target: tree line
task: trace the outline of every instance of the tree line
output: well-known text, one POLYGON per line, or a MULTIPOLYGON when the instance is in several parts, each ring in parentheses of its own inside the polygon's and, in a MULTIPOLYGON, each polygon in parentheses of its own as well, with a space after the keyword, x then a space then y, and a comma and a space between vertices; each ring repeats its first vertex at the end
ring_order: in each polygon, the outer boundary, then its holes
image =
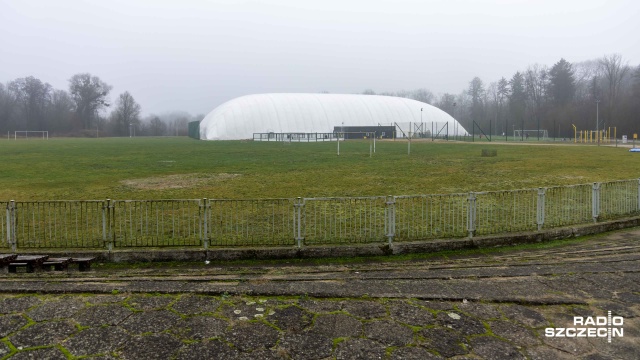
POLYGON ((71 76, 68 90, 54 89, 50 84, 32 76, 16 79, 4 84, 0 83, 0 133, 28 130, 35 131, 49 131, 50 135, 94 137, 101 136, 163 136, 168 135, 187 136, 188 122, 203 119, 203 115, 192 116, 185 112, 177 112, 141 117, 141 107, 127 90, 118 96, 113 104, 109 99, 112 87, 99 78, 88 73, 81 73, 71 76))
MULTIPOLYGON (((470 132, 475 131, 499 136, 506 135, 512 136, 514 130, 547 130, 549 137, 572 138, 574 134, 573 125, 579 130, 611 129, 616 128, 618 139, 624 134, 630 136, 634 133, 640 133, 640 66, 631 66, 617 53, 600 58, 573 64, 562 58, 551 66, 533 64, 507 78, 503 77, 487 85, 480 77, 474 77, 469 83, 469 87, 458 94, 444 93, 436 97, 427 89, 381 93, 385 95, 407 97, 434 105, 453 116, 470 132)), ((362 94, 376 94, 369 89, 362 94)))

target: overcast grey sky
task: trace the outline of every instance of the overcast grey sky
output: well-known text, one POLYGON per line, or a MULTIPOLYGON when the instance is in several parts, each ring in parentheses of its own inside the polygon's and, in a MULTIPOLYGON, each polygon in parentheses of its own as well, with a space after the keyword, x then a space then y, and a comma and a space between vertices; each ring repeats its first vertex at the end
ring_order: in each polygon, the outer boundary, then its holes
POLYGON ((574 63, 618 52, 631 65, 640 65, 640 1, 600 0, 443 0, 439 1, 263 0, 183 0, 179 1, 143 0, 76 1, 69 0, 0 0, 0 81, 5 83, 16 78, 32 75, 60 89, 68 89, 68 79, 76 73, 89 72, 113 86, 111 99, 128 90, 142 106, 144 115, 182 109, 193 114, 207 113, 222 102, 246 94, 272 92, 305 92, 358 93, 368 88, 381 92, 425 87, 436 94, 447 92, 458 93, 466 88, 473 77, 478 76, 487 84, 536 63, 552 65, 562 57, 574 63))

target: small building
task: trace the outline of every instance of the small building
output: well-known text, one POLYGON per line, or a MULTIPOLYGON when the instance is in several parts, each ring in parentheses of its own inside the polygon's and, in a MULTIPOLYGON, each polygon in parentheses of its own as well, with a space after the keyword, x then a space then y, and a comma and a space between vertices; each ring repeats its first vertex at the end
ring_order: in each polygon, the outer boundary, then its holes
POLYGON ((348 139, 360 139, 369 138, 374 136, 379 139, 392 139, 395 137, 396 127, 394 126, 334 126, 333 132, 337 134, 344 133, 344 136, 340 136, 341 138, 348 139))

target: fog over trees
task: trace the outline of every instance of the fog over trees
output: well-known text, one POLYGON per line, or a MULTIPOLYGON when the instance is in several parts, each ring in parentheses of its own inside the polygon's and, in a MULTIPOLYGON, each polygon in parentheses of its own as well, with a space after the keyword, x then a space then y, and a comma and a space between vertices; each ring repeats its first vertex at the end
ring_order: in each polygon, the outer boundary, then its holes
POLYGON ((69 89, 53 89, 51 85, 32 76, 16 79, 4 84, 0 83, 0 133, 13 135, 13 131, 49 131, 50 136, 77 136, 81 137, 128 136, 135 134, 137 136, 187 136, 188 122, 202 119, 204 114, 193 116, 186 112, 179 111, 156 115, 154 114, 141 118, 142 107, 128 91, 117 95, 114 104, 110 100, 112 86, 96 76, 86 73, 79 73, 69 78, 69 89))
MULTIPOLYGON (((376 93, 373 89, 366 89, 362 94, 374 94, 409 98, 431 104, 452 115, 470 132, 475 122, 485 134, 512 135, 514 130, 547 130, 550 137, 573 137, 573 123, 580 130, 591 130, 617 127, 617 137, 640 132, 640 65, 629 65, 620 54, 610 54, 597 59, 574 63, 562 58, 554 64, 534 64, 511 75, 507 74, 488 83, 479 77, 470 78, 468 87, 456 94, 446 93, 437 95, 425 88, 376 93), (596 102, 599 110, 596 116, 596 102)), ((50 84, 32 76, 12 80, 0 85, 0 133, 4 134, 19 130, 49 131, 51 136, 81 136, 85 137, 106 136, 187 136, 188 122, 203 119, 203 114, 193 115, 183 111, 142 116, 143 105, 136 102, 134 95, 126 91, 121 94, 111 94, 112 86, 95 75, 80 72, 69 79, 68 89, 54 89, 50 84)))
MULTIPOLYGON (((563 58, 551 65, 534 64, 509 76, 494 80, 487 85, 481 78, 475 77, 469 81, 469 86, 458 94, 443 93, 435 97, 431 91, 424 89, 412 91, 382 92, 378 94, 405 97, 423 101, 417 97, 418 92, 430 94, 426 102, 438 107, 456 118, 470 132, 474 121, 488 134, 499 135, 506 133, 511 136, 514 130, 547 130, 550 137, 573 137, 573 123, 580 130, 596 130, 596 125, 599 129, 616 127, 618 137, 624 134, 630 135, 640 132, 640 65, 629 65, 620 54, 610 54, 598 59, 576 63, 572 63, 563 58), (596 102, 598 102, 599 115, 596 114, 596 102), (599 124, 595 124, 598 116, 599 124)), ((362 94, 376 94, 372 89, 366 89, 362 94)))

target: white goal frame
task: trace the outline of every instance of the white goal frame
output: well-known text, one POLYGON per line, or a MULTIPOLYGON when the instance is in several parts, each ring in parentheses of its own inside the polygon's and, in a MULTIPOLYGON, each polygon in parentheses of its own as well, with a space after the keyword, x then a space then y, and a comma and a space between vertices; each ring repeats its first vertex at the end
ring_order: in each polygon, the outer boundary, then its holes
POLYGON ((536 130, 528 130, 514 129, 514 138, 520 138, 524 136, 525 138, 528 134, 530 139, 534 138, 537 139, 539 134, 541 140, 548 140, 548 130, 544 129, 536 130))
POLYGON ((48 131, 14 131, 14 140, 15 140, 19 139, 17 137, 18 134, 25 134, 24 138, 27 140, 29 139, 29 133, 36 133, 41 134, 41 138, 40 136, 36 138, 40 138, 44 140, 48 140, 49 138, 48 131))

